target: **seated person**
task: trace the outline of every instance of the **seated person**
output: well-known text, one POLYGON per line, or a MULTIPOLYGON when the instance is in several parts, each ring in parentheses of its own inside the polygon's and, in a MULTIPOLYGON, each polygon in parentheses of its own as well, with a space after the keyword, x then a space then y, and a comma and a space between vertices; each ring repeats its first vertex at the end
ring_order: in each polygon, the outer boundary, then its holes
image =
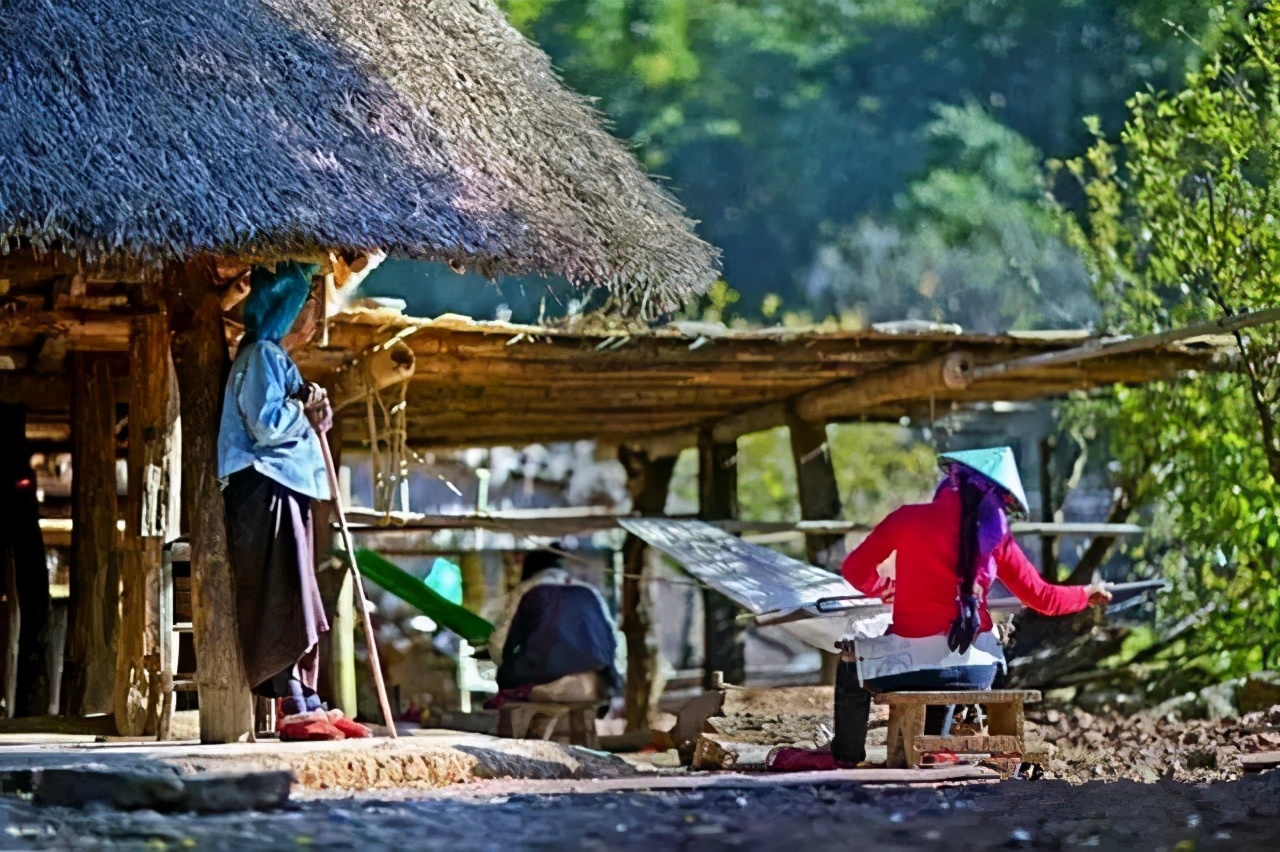
MULTIPOLYGON (((873 691, 988 690, 1005 661, 985 600, 996 577, 1025 605, 1044 615, 1069 615, 1093 605, 1105 605, 1111 596, 1101 584, 1068 587, 1049 584, 1040 577, 1010 534, 1007 515, 1026 513, 1026 500, 1010 448, 997 448, 944 455, 941 460, 946 475, 929 503, 902 506, 885 518, 845 560, 841 573, 860 592, 892 603, 892 626, 883 638, 841 640, 842 656, 837 672, 833 757, 839 764, 852 765, 865 761, 865 740, 873 691), (896 552, 895 578, 882 578, 877 568, 896 552)), ((928 707, 925 733, 948 735, 953 708, 928 707)))
POLYGON ((521 584, 510 596, 503 617, 496 626, 488 647, 496 665, 500 698, 558 702, 589 701, 606 698, 622 685, 615 662, 617 650, 615 626, 601 595, 594 587, 575 579, 561 565, 559 555, 543 549, 526 555, 521 584))

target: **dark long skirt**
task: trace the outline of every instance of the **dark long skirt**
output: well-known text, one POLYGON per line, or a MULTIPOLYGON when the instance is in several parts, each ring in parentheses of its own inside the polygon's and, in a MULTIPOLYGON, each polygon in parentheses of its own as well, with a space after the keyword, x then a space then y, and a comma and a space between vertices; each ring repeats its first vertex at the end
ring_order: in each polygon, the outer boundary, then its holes
POLYGON ((310 500, 251 468, 232 475, 224 492, 230 561, 235 581, 238 628, 246 674, 254 694, 267 697, 289 697, 287 678, 296 676, 310 692, 315 690, 318 672, 318 644, 320 635, 329 630, 314 572, 314 546, 310 500))

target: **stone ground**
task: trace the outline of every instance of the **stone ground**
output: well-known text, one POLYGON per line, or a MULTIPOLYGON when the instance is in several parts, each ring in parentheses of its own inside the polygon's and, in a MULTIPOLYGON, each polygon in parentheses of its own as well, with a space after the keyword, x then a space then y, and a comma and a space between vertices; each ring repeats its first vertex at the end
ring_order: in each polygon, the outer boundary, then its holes
POLYGON ((849 784, 759 785, 686 790, 556 794, 547 790, 557 782, 485 781, 440 791, 386 790, 371 794, 303 794, 279 812, 197 816, 87 809, 43 808, 13 797, 0 798, 0 849, 425 849, 447 849, 451 852, 582 849, 636 850, 803 849, 809 852, 872 847, 878 852, 905 849, 1061 849, 1224 850, 1280 848, 1280 771, 1200 785, 1164 780, 1155 783, 1035 781, 931 788, 873 788, 849 784))

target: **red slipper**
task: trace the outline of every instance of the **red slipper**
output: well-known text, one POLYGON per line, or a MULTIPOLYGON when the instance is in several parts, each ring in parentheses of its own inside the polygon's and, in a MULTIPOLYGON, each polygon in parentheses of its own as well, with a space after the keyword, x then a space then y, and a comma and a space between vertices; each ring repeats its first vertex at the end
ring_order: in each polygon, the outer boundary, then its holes
POLYGON ((329 710, 327 715, 330 724, 338 730, 347 738, 368 738, 373 735, 370 729, 346 717, 340 709, 329 710))
POLYGON ((280 732, 280 740, 285 741, 334 741, 346 739, 346 735, 331 723, 323 710, 284 717, 280 732))
POLYGON ((957 764, 959 761, 958 755, 954 753, 944 751, 921 754, 919 765, 927 767, 935 767, 953 765, 957 764))

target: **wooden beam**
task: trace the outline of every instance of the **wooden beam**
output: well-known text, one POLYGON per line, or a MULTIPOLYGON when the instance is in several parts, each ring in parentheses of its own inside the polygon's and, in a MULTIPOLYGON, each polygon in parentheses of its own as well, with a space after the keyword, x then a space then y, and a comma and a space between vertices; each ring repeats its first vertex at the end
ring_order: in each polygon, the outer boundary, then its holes
MULTIPOLYGON (((621 600, 621 621, 627 648, 627 665, 625 691, 627 732, 649 729, 649 716, 660 698, 655 689, 658 650, 652 628, 652 605, 646 575, 646 542, 628 533, 623 546, 624 573, 621 600)), ((619 457, 628 475, 628 489, 632 495, 633 508, 645 515, 658 516, 663 514, 676 461, 676 456, 653 457, 621 447, 619 457)))
POLYGON ((165 292, 171 300, 174 358, 181 400, 182 436, 183 499, 191 528, 194 631, 198 669, 201 742, 226 743, 253 738, 253 706, 242 659, 238 634, 234 585, 229 561, 222 493, 217 482, 217 441, 221 403, 230 366, 214 267, 210 260, 202 258, 165 268, 165 292))
POLYGON ((639 436, 623 442, 634 451, 643 452, 652 458, 677 457, 684 449, 697 446, 698 434, 697 429, 676 429, 639 436))
MULTIPOLYGON (((799 394, 789 400, 776 401, 724 417, 711 425, 712 439, 718 442, 729 442, 743 435, 784 425, 791 419, 821 423, 851 417, 888 403, 928 396, 930 392, 954 392, 968 387, 971 380, 972 356, 962 352, 953 352, 921 362, 883 369, 855 378, 836 381, 799 394)), ((655 437, 652 441, 668 443, 688 440, 688 430, 678 429, 655 437)))
POLYGON ((987 365, 973 369, 973 381, 981 381, 1056 366, 1077 364, 1083 361, 1149 350, 1194 338, 1227 333, 1261 325, 1280 322, 1280 306, 1263 310, 1227 316, 1214 321, 1147 335, 1135 336, 1121 336, 1096 339, 1077 347, 987 365))
POLYGON ((113 695, 119 625, 119 556, 116 549, 118 512, 116 472, 115 405, 112 377, 105 357, 79 353, 72 355, 72 454, 73 460, 69 623, 64 669, 64 692, 66 713, 71 716, 114 712, 113 695))
POLYGON ((716 442, 731 442, 744 435, 771 429, 787 422, 788 414, 792 409, 785 400, 773 402, 728 416, 716 422, 712 428, 712 437, 716 442))
POLYGON ((128 351, 132 318, 138 315, 138 311, 96 311, 83 309, 27 310, 7 312, 0 316, 0 341, 15 335, 29 336, 38 335, 69 338, 73 349, 96 351, 128 351))
MULTIPOLYGON (((738 620, 738 606, 718 591, 705 586, 702 590, 704 610, 704 667, 703 688, 709 690, 718 687, 721 682, 742 685, 745 680, 745 660, 744 627, 738 620)), ((737 489, 737 448, 734 442, 716 442, 709 430, 703 430, 699 440, 699 518, 705 521, 734 520, 739 516, 737 489)))
POLYGON ((972 358, 968 353, 954 352, 930 360, 874 372, 858 379, 836 383, 802 394, 794 400, 795 415, 804 420, 822 422, 849 415, 891 402, 928 396, 932 392, 956 391, 967 387, 971 383, 972 358))
POLYGON ((159 656, 161 638, 159 602, 162 549, 167 538, 176 537, 181 495, 181 432, 178 395, 170 347, 167 317, 159 313, 134 319, 131 349, 132 390, 129 403, 128 485, 124 557, 121 569, 121 610, 114 699, 116 728, 122 736, 138 736, 155 730, 160 685, 159 656))
POLYGON ((369 394, 377 392, 414 377, 416 359, 413 349, 401 339, 388 346, 379 348, 352 362, 331 377, 329 391, 330 401, 335 411, 353 403, 364 400, 369 394))

